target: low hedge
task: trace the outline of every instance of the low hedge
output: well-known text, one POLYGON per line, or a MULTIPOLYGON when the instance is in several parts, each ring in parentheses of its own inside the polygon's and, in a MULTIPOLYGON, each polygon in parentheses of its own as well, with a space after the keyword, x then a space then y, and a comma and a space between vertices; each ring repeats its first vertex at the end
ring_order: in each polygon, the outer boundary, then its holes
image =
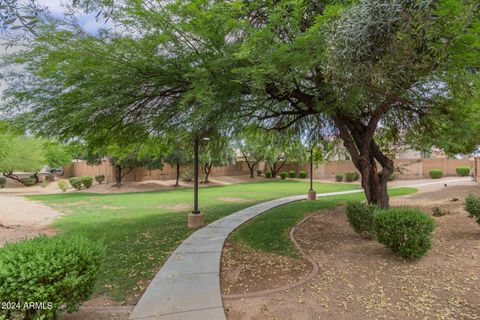
POLYGON ((373 226, 375 238, 382 244, 389 248, 397 255, 407 258, 418 258, 423 256, 431 249, 433 232, 435 228, 435 220, 418 209, 403 207, 398 208, 393 208, 386 210, 376 210, 373 216, 373 226))
POLYGON ((103 184, 101 183, 105 180, 105 176, 103 175, 99 175, 95 176, 95 181, 99 183, 99 184, 103 184))
POLYGON ((264 172, 261 170, 256 170, 257 177, 258 176, 262 176, 260 175, 264 172))
POLYGON ((50 173, 49 175, 48 173, 45 177, 45 181, 49 182, 53 182, 55 179, 55 175, 50 173))
POLYGON ((18 309, 0 310, 0 315, 4 315, 9 319, 56 319, 58 310, 73 312, 79 309, 82 302, 87 300, 91 295, 97 278, 103 254, 103 248, 81 237, 73 237, 57 236, 53 237, 41 236, 36 238, 6 245, 0 251, 0 301, 17 303, 18 309), (35 309, 25 308, 25 304, 32 302, 44 304, 45 308, 35 309))
POLYGON ((307 176, 307 172, 305 171, 300 171, 299 173, 299 177, 302 178, 306 178, 307 176))
POLYGON ((433 179, 437 179, 442 178, 443 174, 443 171, 440 169, 431 169, 429 172, 430 177, 433 179))
POLYGON ((291 178, 296 178, 297 175, 296 172, 297 171, 291 170, 288 172, 288 176, 291 178))
POLYGON ((470 167, 466 166, 460 166, 456 168, 456 171, 457 175, 462 177, 469 176, 471 171, 470 167))
POLYGON ((335 175, 335 179, 338 183, 339 182, 343 181, 344 175, 342 174, 337 174, 335 175))
POLYGON ((469 217, 474 218, 479 225, 480 223, 480 196, 476 196, 470 193, 469 193, 465 200, 465 210, 469 213, 469 217))
POLYGON ((27 178, 23 178, 19 179, 19 182, 24 185, 27 186, 32 186, 36 184, 36 179, 33 177, 29 177, 27 178))
POLYGON ((288 175, 287 172, 281 172, 280 175, 281 179, 285 180, 286 179, 288 175))
POLYGON ((93 184, 93 178, 89 176, 84 176, 80 178, 81 181, 83 186, 87 189, 91 187, 93 184))
POLYGON ((76 177, 71 177, 70 179, 69 177, 69 182, 72 187, 78 190, 81 190, 82 188, 82 182, 80 178, 76 177))
POLYGON ((5 177, 0 177, 0 188, 4 188, 6 184, 6 180, 7 181, 5 177))
POLYGON ((359 173, 357 172, 346 172, 344 178, 345 176, 345 181, 350 182, 352 182, 358 180, 359 176, 359 173))
POLYGON ((57 184, 59 188, 60 189, 64 192, 67 192, 65 191, 69 188, 69 184, 68 182, 64 180, 61 180, 57 182, 57 184))
POLYGON ((265 173, 265 177, 267 178, 271 178, 272 176, 272 172, 268 171, 266 172, 265 173))
POLYGON ((376 205, 371 205, 358 201, 347 202, 346 212, 348 220, 354 231, 363 237, 368 239, 372 239, 374 235, 373 224, 373 217, 375 210, 379 209, 376 205))

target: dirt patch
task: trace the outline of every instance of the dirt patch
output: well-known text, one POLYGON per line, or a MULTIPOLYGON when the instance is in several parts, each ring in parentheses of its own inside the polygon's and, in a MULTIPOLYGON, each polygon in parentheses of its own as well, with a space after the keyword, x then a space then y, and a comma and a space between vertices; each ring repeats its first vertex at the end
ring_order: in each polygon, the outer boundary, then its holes
POLYGON ((217 198, 218 200, 226 202, 237 203, 248 203, 253 201, 254 200, 244 198, 234 197, 223 197, 221 198, 217 198))
POLYGON ((221 275, 222 291, 224 295, 255 292, 260 290, 271 289, 294 283, 308 274, 311 268, 306 261, 277 255, 269 253, 255 251, 248 247, 227 241, 222 253, 221 275))
MULTIPOLYGON (((463 199, 468 192, 478 192, 478 186, 456 186, 439 190, 392 199, 392 204, 420 207, 430 214, 435 206, 449 210, 450 214, 435 218, 437 225, 432 250, 420 260, 411 261, 398 258, 377 242, 365 240, 352 231, 347 221, 343 207, 323 211, 313 215, 304 223, 298 227, 295 236, 302 249, 317 262, 321 271, 313 280, 298 288, 261 297, 230 300, 225 300, 228 319, 433 319, 480 319, 480 226, 463 211, 463 199), (459 198, 459 201, 450 202, 454 198, 459 198)), ((253 264, 256 260, 247 260, 253 269, 261 267, 253 264)), ((270 278, 270 273, 263 273, 263 279, 270 278)), ((243 257, 237 255, 236 259, 242 261, 243 257)), ((240 289, 232 286, 230 291, 240 289)))

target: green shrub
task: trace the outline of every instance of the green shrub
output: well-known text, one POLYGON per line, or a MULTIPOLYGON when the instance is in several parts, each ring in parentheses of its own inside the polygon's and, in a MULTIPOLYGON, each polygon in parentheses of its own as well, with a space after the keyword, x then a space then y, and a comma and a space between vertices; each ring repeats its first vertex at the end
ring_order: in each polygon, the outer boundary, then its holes
POLYGON ((256 172, 257 176, 261 176, 261 175, 263 171, 261 170, 256 170, 256 172))
POLYGON ((375 210, 379 208, 374 205, 370 205, 357 201, 347 203, 346 211, 348 220, 353 229, 361 236, 368 239, 372 239, 374 235, 373 228, 373 217, 375 210))
POLYGON ((80 178, 82 184, 86 189, 90 188, 93 184, 93 178, 89 176, 84 176, 80 178))
POLYGON ((456 171, 457 175, 462 177, 469 176, 471 170, 470 167, 466 166, 460 166, 456 168, 456 171))
POLYGON ((443 171, 440 169, 431 169, 429 173, 429 174, 432 179, 438 179, 442 177, 443 175, 443 171))
POLYGON ((281 179, 286 179, 288 175, 287 172, 281 172, 280 175, 281 179))
POLYGON ((373 218, 373 222, 375 238, 382 244, 389 248, 397 255, 407 258, 418 258, 425 255, 432 245, 432 234, 435 228, 435 220, 418 209, 403 207, 398 208, 393 208, 386 210, 376 210, 373 218))
POLYGON ((50 173, 49 175, 48 173, 45 177, 45 181, 49 182, 53 182, 55 179, 55 175, 50 173))
POLYGON ((266 172, 265 173, 265 177, 267 178, 271 178, 272 176, 272 172, 268 171, 266 172))
POLYGON ((345 180, 348 182, 352 182, 358 180, 359 176, 358 172, 349 172, 345 173, 345 180))
POLYGON ((71 186, 78 190, 81 190, 82 188, 82 182, 80 178, 76 177, 72 177, 68 179, 71 186))
POLYGON ((335 179, 338 183, 339 182, 343 181, 344 176, 342 175, 344 174, 337 174, 335 175, 335 179))
POLYGON ((305 171, 300 171, 299 173, 299 177, 302 178, 306 178, 307 176, 307 172, 305 171))
POLYGON ((5 177, 0 177, 0 188, 4 188, 6 184, 7 181, 5 177))
POLYGON ((105 180, 105 176, 103 175, 99 175, 95 176, 95 182, 96 180, 99 184, 103 184, 101 183, 105 180))
POLYGON ((19 179, 19 182, 24 185, 27 186, 32 186, 36 184, 36 179, 31 177, 27 177, 29 178, 23 178, 19 179))
POLYGON ((469 193, 465 200, 465 210, 469 213, 469 217, 474 218, 479 225, 480 223, 480 196, 476 196, 470 193, 469 193))
POLYGON ((295 170, 291 170, 288 172, 288 176, 291 178, 296 178, 297 175, 295 170))
POLYGON ((438 207, 434 207, 432 214, 434 216, 442 216, 450 214, 451 213, 447 210, 442 210, 442 209, 438 207))
POLYGON ((183 171, 182 178, 183 180, 187 182, 189 182, 193 181, 194 177, 194 173, 192 169, 189 169, 184 172, 183 171))
POLYGON ((64 192, 69 188, 69 184, 68 182, 64 180, 61 180, 57 182, 57 184, 59 188, 60 189, 64 192))
POLYGON ((33 302, 51 304, 51 309, 26 310, 24 307, 17 310, 9 310, 11 314, 7 314, 7 310, 0 311, 10 319, 20 318, 27 319, 56 319, 57 310, 61 309, 68 312, 78 311, 80 304, 91 296, 97 277, 103 253, 103 249, 98 245, 80 237, 72 237, 58 236, 50 238, 46 236, 41 236, 34 239, 8 244, 0 250, 0 301, 17 301, 21 307, 26 303, 33 302))
POLYGON ((388 178, 387 180, 390 181, 394 181, 396 178, 396 174, 394 173, 392 173, 388 178))

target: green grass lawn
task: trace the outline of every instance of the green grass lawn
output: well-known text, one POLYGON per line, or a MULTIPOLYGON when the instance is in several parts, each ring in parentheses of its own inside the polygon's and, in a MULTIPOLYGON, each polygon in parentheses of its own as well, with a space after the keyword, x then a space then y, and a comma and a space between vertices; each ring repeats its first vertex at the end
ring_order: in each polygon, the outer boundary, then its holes
MULTIPOLYGON (((289 233, 292 227, 308 214, 324 209, 334 207, 347 201, 356 200, 365 200, 364 193, 334 196, 323 198, 316 201, 303 201, 291 203, 280 207, 275 208, 245 224, 239 228, 231 235, 231 239, 235 242, 241 243, 256 250, 264 251, 295 258, 298 257, 297 251, 289 237, 289 233)), ((391 189, 388 195, 393 196, 405 195, 416 192, 416 189, 410 188, 391 189)))
MULTIPOLYGON (((130 301, 141 291, 147 280, 152 278, 166 259, 175 249, 192 231, 187 228, 186 217, 191 210, 193 194, 192 189, 178 189, 164 191, 135 193, 113 194, 72 193, 62 194, 29 196, 30 199, 41 200, 66 215, 55 221, 54 227, 60 232, 73 235, 82 234, 92 240, 101 242, 105 245, 107 252, 106 260, 95 293, 109 296, 119 301, 130 301)), ((203 188, 199 190, 200 210, 205 213, 207 224, 213 221, 256 203, 292 195, 306 194, 310 184, 306 181, 270 181, 203 188), (241 198, 250 202, 232 202, 233 199, 221 199, 224 198, 241 198)), ((316 183, 314 187, 318 193, 358 189, 359 185, 340 183, 316 183)), ((297 212, 291 212, 294 217, 301 217, 297 212)), ((277 227, 275 218, 272 222, 277 227)))

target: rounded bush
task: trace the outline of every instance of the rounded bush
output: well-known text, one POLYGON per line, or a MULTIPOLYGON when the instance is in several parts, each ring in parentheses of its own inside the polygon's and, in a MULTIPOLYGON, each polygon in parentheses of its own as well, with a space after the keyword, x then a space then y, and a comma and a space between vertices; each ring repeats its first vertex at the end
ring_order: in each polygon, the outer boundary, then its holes
POLYGON ((342 175, 344 174, 337 174, 335 175, 335 179, 338 183, 339 182, 343 181, 344 176, 342 175))
POLYGON ((5 177, 0 177, 0 188, 4 188, 6 184, 6 180, 7 181, 5 177))
POLYGON ((358 172, 349 172, 345 173, 345 181, 350 182, 352 182, 358 180, 359 176, 358 172))
POLYGON ((443 171, 440 169, 431 169, 429 172, 430 177, 433 179, 437 179, 442 178, 443 174, 443 171))
POLYGON ((55 175, 53 174, 47 174, 45 177, 45 181, 49 182, 53 182, 55 179, 55 175))
POLYGON ((403 207, 399 208, 393 208, 386 210, 376 210, 373 217, 373 225, 375 238, 382 244, 391 249, 397 255, 407 258, 418 258, 423 256, 431 249, 432 243, 432 235, 435 228, 435 220, 418 209, 403 207))
MULTIPOLYGON (((11 312, 9 319, 23 318, 28 319, 56 319, 56 312, 60 309, 70 312, 78 310, 80 304, 91 296, 98 275, 104 248, 81 237, 73 237, 57 236, 50 238, 46 236, 41 236, 36 238, 7 245, 0 250, 0 301, 17 302, 21 308, 7 311, 11 312), (42 308, 35 310, 23 308, 25 304, 30 302, 43 303, 51 308, 42 308)), ((5 314, 7 310, 2 310, 0 314, 5 314)))
POLYGON ((265 177, 267 178, 271 178, 272 176, 272 172, 268 171, 266 172, 265 173, 265 177))
POLYGON ((348 220, 354 231, 363 237, 368 239, 372 239, 374 235, 373 226, 373 216, 375 211, 379 208, 374 205, 369 205, 365 203, 359 201, 347 202, 346 212, 348 220))
POLYGON ((93 178, 89 176, 84 176, 80 178, 82 184, 86 189, 90 188, 93 184, 93 178))
POLYGON ((95 176, 95 182, 96 180, 99 184, 103 184, 101 183, 105 180, 105 176, 103 175, 99 175, 95 176))
POLYGON ((287 172, 281 172, 280 175, 281 179, 286 179, 288 175, 287 172))
POLYGON ((70 179, 69 177, 69 182, 72 187, 78 190, 81 190, 82 188, 82 182, 80 178, 76 177, 71 177, 70 179))
POLYGON ((470 193, 469 193, 465 200, 465 210, 469 213, 469 217, 472 218, 476 219, 476 223, 480 224, 480 196, 476 196, 470 193))
POLYGON ((458 176, 464 177, 469 175, 471 170, 470 167, 464 166, 460 166, 456 168, 456 172, 458 176))
POLYGON ((64 180, 61 180, 57 182, 57 184, 59 188, 60 189, 64 192, 69 188, 69 184, 68 182, 64 180))
POLYGON ((307 176, 307 172, 305 171, 300 171, 299 173, 299 177, 302 178, 306 178, 307 176))
POLYGON ((291 178, 295 178, 297 175, 295 170, 291 170, 288 172, 288 176, 291 178))
POLYGON ((388 181, 394 181, 396 179, 396 175, 397 174, 393 173, 388 177, 388 181))
POLYGON ((32 186, 36 184, 36 179, 31 177, 27 177, 29 178, 23 178, 19 179, 19 182, 24 185, 27 186, 32 186))
POLYGON ((258 176, 262 176, 260 175, 264 172, 261 170, 256 170, 257 177, 258 176))

